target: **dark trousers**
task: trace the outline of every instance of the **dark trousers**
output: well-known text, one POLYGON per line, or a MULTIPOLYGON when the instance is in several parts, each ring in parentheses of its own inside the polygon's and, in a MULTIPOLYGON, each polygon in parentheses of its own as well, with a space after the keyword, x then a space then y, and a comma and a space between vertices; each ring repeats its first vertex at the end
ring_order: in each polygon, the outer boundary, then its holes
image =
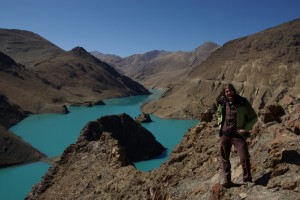
POLYGON ((251 173, 250 156, 248 149, 248 147, 245 139, 241 138, 234 138, 223 135, 222 135, 220 139, 221 143, 220 148, 221 159, 223 170, 224 182, 232 181, 231 180, 231 173, 230 154, 232 146, 233 144, 235 148, 236 149, 240 159, 240 163, 242 167, 243 171, 243 181, 252 181, 251 173))

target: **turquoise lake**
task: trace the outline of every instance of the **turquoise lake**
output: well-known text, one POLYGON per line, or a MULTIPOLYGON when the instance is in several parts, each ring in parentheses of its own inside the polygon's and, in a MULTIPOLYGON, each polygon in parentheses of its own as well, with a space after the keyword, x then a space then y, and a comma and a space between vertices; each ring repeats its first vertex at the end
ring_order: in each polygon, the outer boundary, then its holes
MULTIPOLYGON (((66 147, 75 142, 84 126, 90 121, 100 118, 102 116, 115 114, 126 113, 135 119, 141 112, 139 107, 146 102, 156 100, 161 96, 161 91, 151 90, 152 95, 147 95, 131 97, 108 99, 104 101, 106 105, 90 107, 69 107, 70 114, 46 114, 32 115, 28 117, 15 126, 11 127, 10 131, 14 132, 40 151, 50 157, 60 156, 66 147)), ((24 199, 35 183, 39 182, 50 166, 50 164, 42 162, 35 163, 0 169, 0 199, 7 200, 17 200, 24 199)), ((179 120, 161 119, 151 114, 153 122, 141 124, 153 134, 160 143, 168 149, 164 154, 149 161, 144 161, 135 163, 136 167, 142 171, 148 171, 158 167, 167 160, 172 150, 180 141, 187 130, 200 122, 196 120, 179 120)))

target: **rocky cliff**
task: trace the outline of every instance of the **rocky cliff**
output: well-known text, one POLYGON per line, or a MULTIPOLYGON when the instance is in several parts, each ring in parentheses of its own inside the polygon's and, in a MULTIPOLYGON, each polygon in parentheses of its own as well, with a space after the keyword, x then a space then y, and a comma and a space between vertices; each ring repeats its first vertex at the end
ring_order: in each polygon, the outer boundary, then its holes
MULTIPOLYGON (((237 183, 235 187, 225 189, 219 184, 222 180, 221 175, 219 152, 218 126, 214 117, 211 122, 203 122, 186 133, 179 145, 173 150, 169 159, 159 168, 149 172, 142 172, 137 170, 132 163, 132 152, 140 152, 139 146, 133 151, 129 150, 121 138, 110 132, 117 131, 115 126, 108 130, 101 125, 101 119, 96 122, 90 122, 83 130, 76 144, 66 149, 60 161, 55 164, 44 177, 42 181, 33 188, 27 199, 153 199, 172 199, 176 200, 187 199, 209 199, 213 200, 220 199, 270 199, 274 200, 285 199, 298 199, 300 192, 300 179, 299 175, 300 165, 300 108, 299 99, 295 99, 284 105, 276 104, 269 104, 259 112, 260 120, 255 126, 248 141, 251 157, 253 178, 255 182, 254 186, 242 185, 242 171, 237 153, 233 149, 231 157, 233 182, 237 183), (277 110, 284 110, 279 114, 277 110)), ((136 135, 128 139, 134 144, 138 144, 136 135)), ((120 121, 121 117, 113 117, 113 121, 120 121)), ((129 129, 125 131, 129 134, 133 134, 129 129)))
POLYGON ((147 113, 154 113, 161 117, 186 118, 199 118, 199 114, 209 107, 213 107, 216 98, 220 93, 223 83, 232 82, 236 87, 240 94, 248 98, 251 102, 256 110, 261 108, 268 103, 274 102, 279 102, 285 94, 291 94, 295 96, 300 95, 300 18, 246 37, 227 42, 222 47, 211 53, 209 57, 203 62, 194 67, 185 81, 175 84, 165 93, 163 98, 157 102, 153 102, 144 107, 143 111, 147 113))

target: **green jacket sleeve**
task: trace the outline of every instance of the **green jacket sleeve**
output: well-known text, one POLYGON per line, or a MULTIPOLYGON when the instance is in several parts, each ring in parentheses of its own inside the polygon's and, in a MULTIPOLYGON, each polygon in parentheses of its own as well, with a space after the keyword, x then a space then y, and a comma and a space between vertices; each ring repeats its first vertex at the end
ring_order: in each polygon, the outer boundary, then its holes
POLYGON ((216 110, 217 121, 219 125, 221 124, 222 120, 222 105, 219 104, 218 107, 217 112, 216 110))

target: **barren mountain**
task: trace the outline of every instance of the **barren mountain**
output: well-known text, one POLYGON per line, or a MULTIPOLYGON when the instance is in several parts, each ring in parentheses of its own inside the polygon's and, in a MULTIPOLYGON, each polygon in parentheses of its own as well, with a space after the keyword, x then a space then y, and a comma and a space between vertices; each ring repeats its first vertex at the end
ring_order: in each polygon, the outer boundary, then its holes
POLYGON ((73 100, 69 98, 61 101, 65 102, 68 101, 70 102, 79 100, 76 99, 82 99, 81 102, 88 99, 91 101, 95 101, 101 99, 111 97, 116 97, 133 95, 144 94, 148 94, 148 91, 141 85, 125 76, 120 74, 112 67, 96 58, 80 47, 76 47, 70 51, 62 53, 50 60, 38 64, 33 67, 32 70, 36 71, 40 76, 48 81, 51 86, 59 90, 65 91, 77 97, 73 100))
POLYGON ((156 87, 165 88, 176 83, 181 81, 185 78, 195 65, 201 62, 213 51, 219 47, 216 44, 211 42, 207 42, 200 46, 192 52, 181 52, 183 51, 174 52, 160 51, 156 50, 144 53, 145 54, 136 54, 122 59, 114 57, 105 57, 98 54, 94 51, 92 54, 101 58, 106 62, 114 66, 117 70, 135 80, 149 87, 156 87))
POLYGON ((227 42, 224 46, 211 53, 207 59, 193 68, 185 82, 180 82, 169 89, 159 101, 150 103, 143 108, 144 112, 154 113, 162 117, 187 118, 198 118, 200 113, 209 107, 213 107, 216 98, 220 93, 222 84, 226 82, 232 82, 236 87, 240 94, 248 98, 252 103, 256 110, 263 107, 267 103, 280 101, 284 94, 300 95, 300 18, 246 37, 227 42))
POLYGON ((52 58, 61 53, 65 51, 50 42, 49 41, 37 34, 29 31, 13 29, 4 29, 0 28, 0 51, 13 58, 17 62, 22 64, 29 68, 36 64, 52 58))
MULTIPOLYGON (((0 52, 0 82, 1 80, 0 89, 0 93, 6 96, 8 102, 17 105, 24 111, 32 113, 53 112, 65 112, 65 108, 60 104, 55 104, 55 99, 58 99, 61 95, 58 90, 51 87, 42 79, 38 75, 27 69, 23 66, 18 64, 12 59, 8 56, 0 52)), ((13 117, 11 120, 15 120, 13 117)))
MULTIPOLYGON (((121 62, 122 58, 122 57, 112 54, 105 54, 97 51, 93 51, 89 53, 91 53, 91 54, 102 61, 103 61, 114 67, 118 70, 118 67, 113 64, 116 63, 121 62)), ((123 74, 121 70, 120 72, 123 74)))

